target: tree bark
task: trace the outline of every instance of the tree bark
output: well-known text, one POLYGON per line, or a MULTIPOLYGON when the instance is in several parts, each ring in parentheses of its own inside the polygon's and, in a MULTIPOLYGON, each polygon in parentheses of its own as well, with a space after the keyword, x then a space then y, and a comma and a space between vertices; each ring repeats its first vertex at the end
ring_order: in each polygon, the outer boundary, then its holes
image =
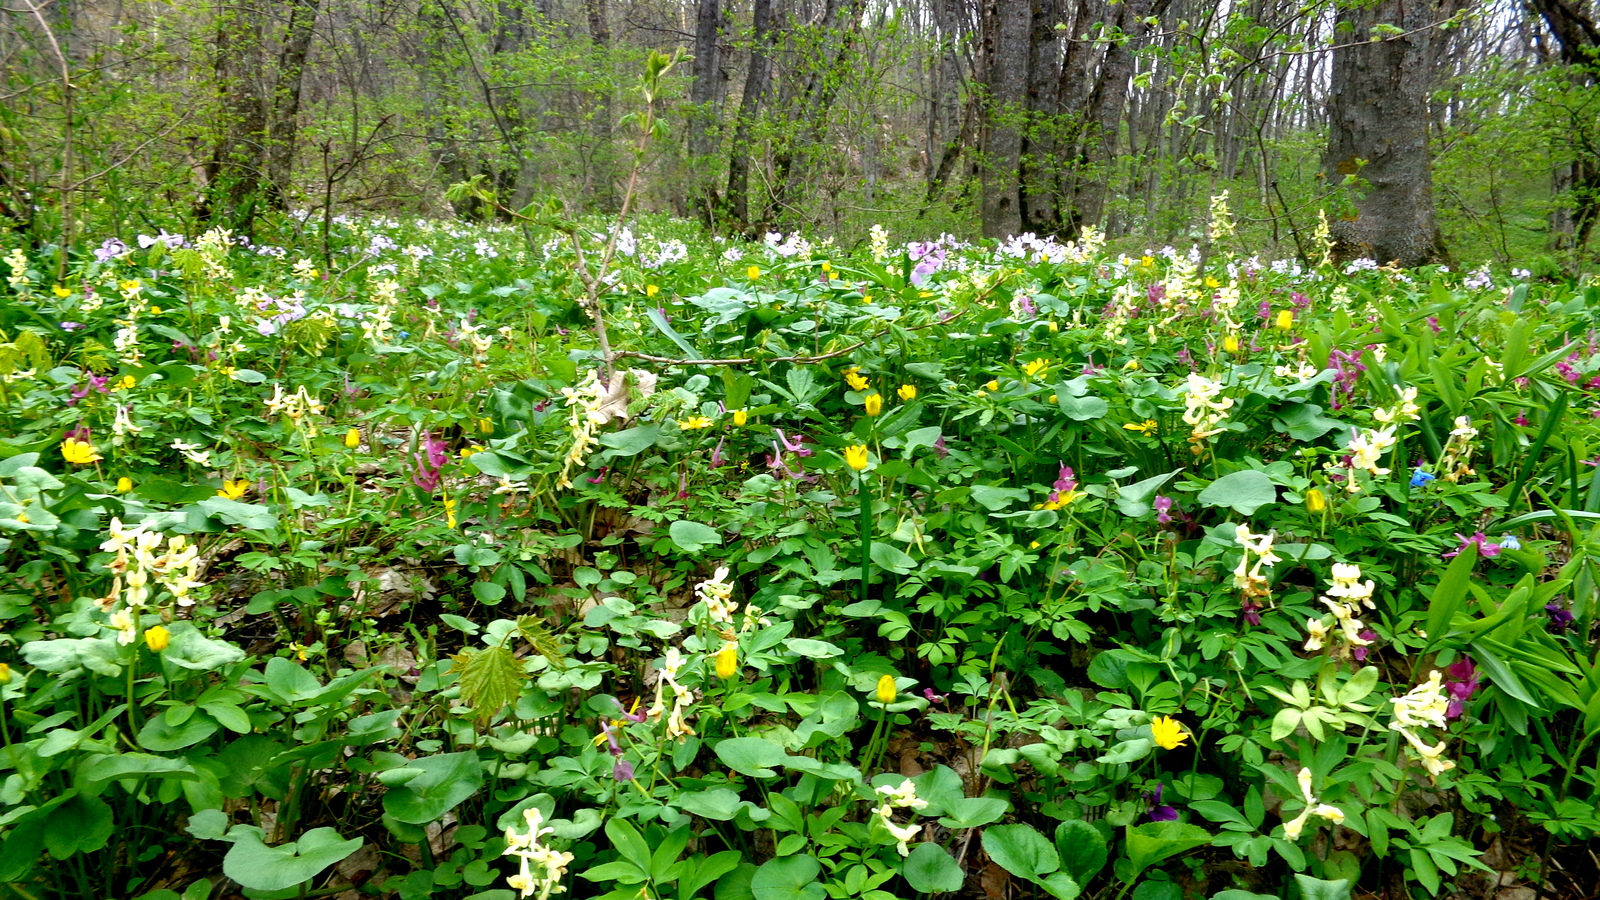
POLYGON ((760 112, 770 82, 771 52, 775 30, 773 26, 773 0, 754 0, 753 13, 751 61, 748 69, 729 151, 729 165, 725 202, 726 214, 732 227, 741 231, 748 230, 749 214, 749 175, 752 127, 760 112))
MULTIPOLYGON (((594 134, 597 145, 594 162, 594 175, 592 187, 595 206, 605 212, 612 212, 620 208, 620 199, 617 193, 615 166, 615 148, 613 144, 612 95, 608 87, 592 94, 594 134)), ((612 38, 606 0, 583 0, 591 40, 605 67, 605 80, 609 85, 612 38)))
POLYGON ((1323 164, 1324 176, 1333 184, 1353 175, 1360 180, 1351 212, 1332 217, 1331 228, 1338 258, 1366 257, 1409 267, 1443 260, 1447 257, 1436 221, 1430 150, 1428 93, 1432 86, 1434 61, 1430 46, 1434 6, 1431 0, 1382 0, 1375 4, 1341 4, 1332 63, 1329 142, 1323 164), (1374 40, 1374 25, 1393 25, 1406 34, 1374 40))
POLYGON ((980 140, 983 159, 981 173, 981 219, 984 236, 1004 238, 1022 231, 1021 186, 1021 154, 1026 123, 1032 29, 1032 4, 1006 0, 987 0, 984 10, 982 52, 985 99, 983 124, 980 140))
POLYGON ((718 85, 722 69, 719 46, 722 12, 720 0, 699 0, 697 13, 693 65, 686 126, 689 175, 689 205, 694 215, 709 226, 714 221, 717 203, 716 192, 706 164, 714 149, 713 128, 719 116, 717 110, 718 85))
MULTIPOLYGON (((1572 202, 1559 205, 1550 212, 1550 249, 1564 252, 1585 247, 1600 216, 1600 131, 1592 121, 1573 121, 1573 134, 1581 139, 1569 141, 1573 159, 1557 163, 1552 176, 1552 188, 1557 197, 1570 196, 1572 202)), ((1555 39, 1561 62, 1568 67, 1568 81, 1579 90, 1592 90, 1600 85, 1600 26, 1581 4, 1566 0, 1527 0, 1527 7, 1543 19, 1555 39)))

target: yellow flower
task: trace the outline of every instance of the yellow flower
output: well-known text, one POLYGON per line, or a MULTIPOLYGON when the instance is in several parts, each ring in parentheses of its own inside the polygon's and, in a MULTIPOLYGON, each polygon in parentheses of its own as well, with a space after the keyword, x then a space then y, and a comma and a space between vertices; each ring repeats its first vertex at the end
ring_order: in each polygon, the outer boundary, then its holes
POLYGON ((231 499, 238 500, 246 495, 250 487, 250 482, 245 479, 225 480, 222 488, 217 491, 217 495, 231 499))
POLYGON ((1044 358, 1040 358, 1027 363, 1024 368, 1025 374, 1030 377, 1036 376, 1043 372, 1049 366, 1049 360, 1044 358))
POLYGON ((129 477, 124 476, 119 478, 116 484, 115 489, 117 493, 127 493, 131 491, 133 487, 133 483, 129 477))
POLYGON ((457 501, 451 498, 446 498, 441 502, 445 511, 447 522, 447 527, 451 528, 455 528, 457 524, 457 519, 455 513, 457 501))
POLYGON ((695 430, 707 428, 713 424, 711 418, 704 416, 692 416, 683 420, 678 420, 677 423, 681 430, 695 430))
POLYGON ((1275 322, 1276 327, 1280 330, 1290 330, 1293 325, 1294 315, 1292 310, 1285 309, 1278 312, 1275 322))
POLYGON ((142 282, 138 279, 120 281, 119 286, 120 290, 127 292, 132 292, 142 289, 142 282))
POLYGON ((1221 282, 1214 277, 1209 276, 1205 279, 1204 283, 1207 288, 1215 289, 1221 286, 1221 282))
POLYGON ((864 391, 869 387, 870 383, 866 378, 860 375, 858 367, 850 367, 842 372, 842 375, 853 391, 864 391))
POLYGON ((1146 268, 1154 267, 1155 263, 1154 258, 1148 255, 1144 255, 1141 259, 1141 265, 1146 268))
POLYGON ((54 295, 59 298, 66 298, 70 296, 72 292, 70 288, 58 284, 54 286, 53 291, 54 295))
POLYGON ((1136 357, 1135 359, 1131 359, 1123 365, 1123 370, 1136 370, 1140 368, 1140 362, 1136 357))
POLYGON ((726 643, 716 655, 716 672, 719 677, 725 679, 730 678, 737 672, 737 644, 731 641, 726 643))
POLYGON ((864 445, 854 445, 845 448, 844 457, 848 466, 855 471, 861 471, 867 468, 869 461, 868 448, 864 445))
POLYGON ((12 677, 12 673, 9 665, 5 663, 0 663, 0 684, 6 684, 10 682, 12 677))
POLYGON ((170 641, 170 632, 163 626, 157 625, 144 631, 144 640, 148 648, 159 653, 167 647, 170 641))
POLYGON ((136 384, 136 379, 131 375, 125 375, 112 384, 112 388, 118 390, 132 389, 136 384))
POLYGON ((1048 322, 1048 331, 1052 333, 1057 333, 1059 330, 1059 324, 1053 320, 1048 322))
POLYGON ((832 271, 832 268, 829 262, 825 261, 821 265, 821 270, 824 274, 832 271))
POLYGON ((355 450, 359 447, 361 440, 361 435, 357 428, 352 427, 348 429, 343 441, 344 445, 349 449, 355 450))
POLYGON ((1322 512, 1326 507, 1327 503, 1325 495, 1320 489, 1312 488, 1306 492, 1304 499, 1305 505, 1308 511, 1314 514, 1322 512))
POLYGON ((480 418, 478 421, 478 425, 481 432, 485 434, 493 434, 494 426, 491 420, 487 418, 480 418))
POLYGON ((298 642, 291 642, 288 647, 293 652, 296 659, 302 662, 307 661, 308 657, 308 648, 304 645, 298 642))
POLYGON ((77 465, 85 465, 104 459, 91 443, 73 438, 68 438, 61 444, 61 452, 64 459, 69 463, 77 465))
POLYGON ((910 401, 915 399, 917 395, 917 389, 915 385, 909 384, 902 384, 897 391, 897 396, 903 401, 910 401))
POLYGON ((870 416, 876 416, 881 413, 883 402, 881 395, 876 392, 867 396, 864 401, 865 412, 870 416))
POLYGON ((1029 549, 1038 549, 1041 545, 1039 541, 1035 540, 1030 542, 1029 549))
POLYGON ((732 418, 733 424, 737 427, 742 427, 748 423, 748 412, 744 409, 738 409, 733 412, 732 418))
POLYGON ((151 306, 149 310, 151 314, 156 315, 162 314, 163 310, 160 306, 151 306))
POLYGON ((224 366, 219 369, 219 372, 225 376, 232 377, 237 371, 236 367, 232 366, 224 366))
POLYGON ((747 278, 752 281, 758 280, 762 273, 760 268, 755 265, 750 265, 747 269, 747 278))
POLYGON ((1168 750, 1176 749, 1184 744, 1190 737, 1182 728, 1176 720, 1171 717, 1156 717, 1150 723, 1152 738, 1158 746, 1168 750))
POLYGON ((875 696, 879 702, 886 705, 895 701, 898 696, 898 690, 895 678, 891 675, 887 674, 881 676, 876 685, 875 696))
POLYGON ((861 302, 864 304, 868 304, 872 303, 872 296, 869 294, 864 294, 861 302))
POLYGON ((1223 344, 1224 351, 1228 353, 1238 353, 1240 349, 1240 342, 1237 335, 1230 334, 1225 337, 1223 344))
POLYGON ((1137 431, 1143 434, 1148 435, 1155 431, 1159 424, 1153 419, 1147 419, 1139 423, 1127 423, 1122 426, 1125 430, 1137 431))
POLYGON ((659 289, 657 285, 651 284, 646 286, 646 293, 647 297, 654 297, 659 293, 659 289))
POLYGON ((459 453, 460 458, 464 460, 477 453, 483 452, 486 448, 481 445, 474 444, 462 449, 459 453))
POLYGON ((992 379, 985 385, 985 389, 990 392, 995 392, 999 390, 1000 386, 998 381, 992 379))

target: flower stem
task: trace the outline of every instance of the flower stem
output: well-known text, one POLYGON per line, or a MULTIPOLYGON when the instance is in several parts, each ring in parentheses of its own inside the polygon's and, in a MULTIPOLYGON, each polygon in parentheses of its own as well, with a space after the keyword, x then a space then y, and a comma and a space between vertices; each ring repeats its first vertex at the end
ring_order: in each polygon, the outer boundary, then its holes
POLYGON ((859 599, 863 602, 867 601, 870 582, 872 531, 872 497, 863 474, 858 473, 858 489, 860 504, 860 590, 859 599))

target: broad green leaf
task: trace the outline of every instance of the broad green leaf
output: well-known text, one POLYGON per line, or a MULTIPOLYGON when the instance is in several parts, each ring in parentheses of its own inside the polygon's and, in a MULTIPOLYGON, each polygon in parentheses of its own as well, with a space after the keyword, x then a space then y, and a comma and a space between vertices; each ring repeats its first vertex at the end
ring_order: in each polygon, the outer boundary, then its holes
POLYGON ((348 857, 363 845, 363 838, 343 839, 334 828, 318 828, 307 832, 296 841, 269 848, 262 840, 262 832, 253 826, 236 826, 230 833, 236 841, 223 860, 223 873, 246 888, 259 891, 281 891, 304 883, 315 877, 328 867, 348 857))
POLYGON ((901 873, 910 887, 920 893, 929 894, 958 891, 964 882, 964 872, 949 852, 933 842, 923 842, 916 845, 902 864, 901 873))
POLYGON ((1127 827, 1126 835, 1127 856, 1136 875, 1150 866, 1168 858, 1211 843, 1213 835, 1202 828, 1184 823, 1169 821, 1127 827))
POLYGON ((390 788, 384 796, 383 805, 386 812, 402 823, 421 825, 434 821, 478 791, 483 785, 483 770, 476 753, 465 751, 407 761, 406 768, 421 770, 419 774, 397 787, 390 788))
POLYGON ((1351 883, 1345 879, 1333 880, 1325 880, 1297 873, 1294 878, 1300 889, 1303 900, 1351 900, 1351 883))
POLYGON ((634 456, 653 446, 661 434, 659 427, 654 424, 647 424, 622 431, 602 434, 599 439, 601 445, 611 449, 614 456, 634 456))
MULTIPOLYGON (((79 853, 89 853, 104 848, 113 832, 114 826, 111 807, 101 799, 79 793, 53 809, 43 821, 44 845, 52 857, 62 860, 79 853)), ((35 823, 23 827, 40 827, 35 823)))
POLYGON ((263 506, 245 503, 225 497, 215 496, 198 502, 197 506, 209 516, 213 516, 226 524, 257 531, 270 531, 276 528, 277 520, 270 510, 263 506))
POLYGON ((821 873, 822 865, 815 857, 808 855, 793 855, 769 860, 760 866, 751 880, 750 888, 755 900, 823 900, 827 895, 823 886, 817 882, 817 876, 821 873))
POLYGON ((1086 821, 1075 819, 1062 822, 1056 829, 1055 842, 1063 871, 1067 872, 1080 885, 1088 884, 1104 866, 1108 856, 1107 842, 1100 831, 1086 821))
POLYGON ((1261 507, 1274 502, 1276 498, 1276 487, 1269 476, 1257 470, 1243 470, 1222 476, 1202 491, 1197 498, 1202 505, 1214 507, 1227 507, 1245 516, 1253 514, 1261 507))
POLYGON ((724 542, 720 532, 706 525, 688 520, 678 520, 669 525, 669 534, 673 542, 686 553, 696 553, 708 546, 720 545, 724 542))
POLYGON ((873 562, 881 568, 899 574, 905 574, 914 570, 917 564, 915 559, 893 545, 879 541, 874 541, 871 545, 869 554, 873 562))
POLYGON ((1056 850, 1045 836, 1031 826, 1024 824, 987 827, 982 834, 982 846, 992 861, 1010 873, 1032 881, 1059 869, 1060 863, 1056 850))
POLYGON ((487 648, 466 649, 452 657, 453 671, 457 673, 462 698, 476 713, 478 718, 486 722, 508 704, 516 700, 524 680, 522 663, 509 648, 498 644, 487 648))
POLYGON ((777 771, 772 766, 782 766, 789 756, 782 746, 764 738, 742 737, 725 739, 715 745, 714 752, 723 763, 736 772, 752 777, 763 778, 776 777, 777 771))

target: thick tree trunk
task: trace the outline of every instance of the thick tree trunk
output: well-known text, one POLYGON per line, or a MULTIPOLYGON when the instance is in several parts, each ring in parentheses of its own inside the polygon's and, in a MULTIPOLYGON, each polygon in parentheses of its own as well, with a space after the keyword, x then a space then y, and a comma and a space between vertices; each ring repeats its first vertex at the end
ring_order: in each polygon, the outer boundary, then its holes
POLYGON ((1324 177, 1335 184, 1352 175, 1359 179, 1353 214, 1335 215, 1331 224, 1337 255, 1343 258, 1365 257, 1409 267, 1444 260, 1445 253, 1436 220, 1429 142, 1429 96, 1435 64, 1429 47, 1434 6, 1432 0, 1381 0, 1377 4, 1341 5, 1332 67, 1329 142, 1323 165, 1324 177), (1372 41, 1374 25, 1393 25, 1406 34, 1372 41))
POLYGON ((773 23, 773 0, 754 0, 751 56, 729 151, 728 177, 725 198, 726 213, 730 226, 743 232, 749 228, 749 175, 752 127, 760 112, 770 82, 771 52, 775 30, 773 23))
POLYGON ((819 27, 824 38, 821 64, 814 66, 793 103, 783 105, 797 119, 794 132, 786 134, 778 141, 773 157, 773 186, 763 218, 769 222, 780 216, 791 191, 800 180, 805 163, 805 154, 817 152, 832 105, 847 76, 856 40, 860 32, 862 8, 866 0, 827 0, 819 27))
POLYGON ((985 98, 984 123, 980 140, 983 160, 981 174, 981 219, 985 237, 1004 238, 1022 232, 1020 167, 1023 136, 1028 116, 1027 97, 1033 19, 1031 4, 1012 0, 987 0, 984 11, 982 51, 985 98))
MULTIPOLYGON (((602 211, 611 212, 621 207, 616 187, 615 148, 613 143, 612 100, 611 91, 607 88, 593 94, 593 129, 596 145, 593 163, 594 174, 592 188, 595 206, 602 211)), ((606 62, 608 83, 612 38, 606 0, 583 0, 590 36, 599 57, 606 62)))
POLYGON ((714 149, 713 130, 718 119, 717 100, 722 72, 719 48, 720 28, 723 18, 720 0, 699 0, 697 13, 694 56, 686 124, 689 179, 688 201, 692 214, 708 225, 714 221, 717 203, 716 192, 707 163, 714 149))
POLYGON ((298 129, 306 60, 314 35, 321 0, 291 0, 278 5, 279 16, 287 11, 288 22, 276 69, 276 77, 269 114, 266 166, 266 172, 269 189, 268 202, 272 209, 285 210, 292 181, 294 156, 298 138, 298 129))

